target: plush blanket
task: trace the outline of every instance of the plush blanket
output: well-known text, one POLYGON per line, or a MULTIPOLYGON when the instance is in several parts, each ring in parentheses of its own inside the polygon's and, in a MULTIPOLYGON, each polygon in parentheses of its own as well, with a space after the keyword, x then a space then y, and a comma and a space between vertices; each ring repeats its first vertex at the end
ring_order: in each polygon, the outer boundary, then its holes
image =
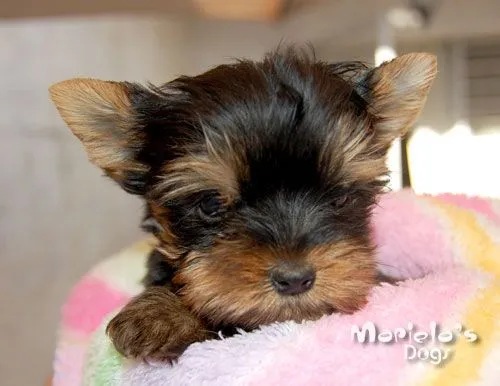
POLYGON ((76 285, 63 309, 59 341, 54 363, 54 385, 288 385, 454 385, 500 385, 500 205, 499 201, 448 195, 435 197, 414 195, 410 190, 384 195, 375 211, 373 226, 373 236, 378 247, 379 266, 385 273, 405 280, 396 286, 382 285, 373 290, 367 307, 352 315, 331 315, 314 322, 295 323, 289 322, 266 326, 256 331, 193 345, 185 353, 176 365, 136 363, 128 361, 118 355, 103 332, 106 322, 133 295, 141 291, 140 280, 145 272, 144 263, 152 241, 146 240, 123 251, 98 265, 76 285))

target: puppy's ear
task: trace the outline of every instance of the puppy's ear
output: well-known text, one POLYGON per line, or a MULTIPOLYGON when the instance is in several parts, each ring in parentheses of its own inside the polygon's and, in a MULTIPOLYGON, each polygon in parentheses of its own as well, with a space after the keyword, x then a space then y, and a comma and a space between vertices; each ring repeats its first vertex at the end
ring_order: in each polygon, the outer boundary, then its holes
POLYGON ((424 53, 411 53, 396 58, 369 71, 362 82, 363 93, 369 104, 370 113, 375 117, 374 125, 380 140, 384 142, 390 142, 399 136, 404 135, 409 128, 417 119, 426 101, 429 91, 437 72, 437 64, 435 55, 424 53))
POLYGON ((148 166, 139 162, 137 156, 144 144, 144 135, 137 121, 130 98, 131 84, 90 79, 72 79, 55 84, 49 88, 51 97, 64 121, 83 144, 91 162, 104 170, 106 174, 120 184, 127 192, 135 194, 142 194, 145 187, 144 179, 148 171, 148 166))

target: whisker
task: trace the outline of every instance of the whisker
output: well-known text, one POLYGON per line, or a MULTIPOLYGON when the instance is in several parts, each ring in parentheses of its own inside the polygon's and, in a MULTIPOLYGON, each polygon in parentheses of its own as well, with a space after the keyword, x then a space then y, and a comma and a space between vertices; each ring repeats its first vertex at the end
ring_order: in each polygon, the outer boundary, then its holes
POLYGON ((397 269, 397 267, 391 264, 386 263, 382 262, 376 262, 377 266, 380 266, 390 268, 397 269))

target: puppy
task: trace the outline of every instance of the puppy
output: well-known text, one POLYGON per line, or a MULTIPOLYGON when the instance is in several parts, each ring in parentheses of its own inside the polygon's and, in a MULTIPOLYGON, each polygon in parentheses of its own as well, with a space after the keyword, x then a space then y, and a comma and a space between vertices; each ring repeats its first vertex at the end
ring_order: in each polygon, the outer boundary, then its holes
POLYGON ((316 60, 313 55, 292 47, 273 51, 258 62, 244 60, 219 66, 196 77, 181 77, 159 87, 138 85, 134 83, 79 79, 64 81, 51 87, 50 94, 64 121, 81 141, 91 161, 126 191, 142 197, 147 208, 143 228, 155 235, 159 243, 149 258, 145 291, 131 301, 108 325, 107 332, 120 353, 130 358, 173 361, 192 343, 216 337, 215 331, 239 328, 250 330, 264 324, 288 320, 313 320, 331 312, 352 313, 364 306, 371 289, 378 280, 370 229, 371 210, 387 181, 386 155, 393 140, 404 134, 417 118, 436 74, 436 57, 423 53, 408 54, 373 68, 357 62, 328 63, 316 60))

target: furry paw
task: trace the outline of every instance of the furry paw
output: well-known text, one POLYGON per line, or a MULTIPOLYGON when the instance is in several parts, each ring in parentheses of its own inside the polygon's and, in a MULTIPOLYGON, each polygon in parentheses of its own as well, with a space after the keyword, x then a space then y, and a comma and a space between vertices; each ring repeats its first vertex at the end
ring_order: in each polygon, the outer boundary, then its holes
POLYGON ((150 287, 127 304, 110 322, 107 327, 106 332, 112 341, 117 351, 124 356, 132 359, 162 361, 172 363, 181 355, 188 346, 195 342, 208 339, 208 334, 200 320, 185 307, 177 296, 170 292, 167 288, 159 287, 150 287))

